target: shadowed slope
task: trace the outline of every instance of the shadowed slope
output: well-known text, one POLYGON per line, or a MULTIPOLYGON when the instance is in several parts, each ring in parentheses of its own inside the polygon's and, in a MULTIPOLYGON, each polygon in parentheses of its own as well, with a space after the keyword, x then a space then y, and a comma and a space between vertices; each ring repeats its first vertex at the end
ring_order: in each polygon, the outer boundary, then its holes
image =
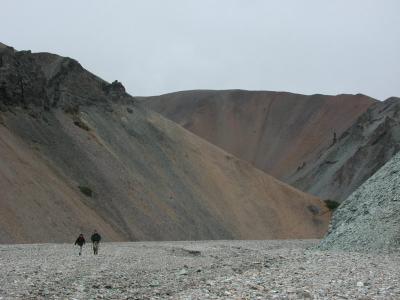
POLYGON ((1 52, 0 82, 0 121, 1 135, 0 152, 2 164, 0 170, 0 186, 6 190, 1 195, 0 210, 4 216, 0 222, 1 242, 71 241, 79 231, 87 231, 95 227, 102 231, 108 240, 142 240, 299 238, 320 237, 325 231, 329 216, 320 200, 282 183, 192 134, 179 126, 144 108, 125 93, 123 86, 117 82, 109 84, 83 69, 76 61, 45 53, 16 52, 6 49, 1 52), (90 198, 79 191, 79 186, 87 187, 93 192, 90 198))
POLYGON ((308 162, 306 166, 293 175, 290 180, 294 185, 303 190, 306 190, 323 198, 330 198, 337 201, 341 201, 345 199, 397 153, 400 149, 400 98, 390 98, 383 102, 378 102, 373 105, 347 130, 338 139, 337 143, 321 151, 319 158, 316 160, 308 162), (318 178, 317 182, 314 178, 318 178))

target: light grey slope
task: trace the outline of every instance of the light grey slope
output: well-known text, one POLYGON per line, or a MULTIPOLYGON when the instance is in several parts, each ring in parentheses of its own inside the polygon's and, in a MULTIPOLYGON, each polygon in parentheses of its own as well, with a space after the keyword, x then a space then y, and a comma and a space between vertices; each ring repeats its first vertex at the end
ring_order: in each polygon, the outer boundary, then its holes
POLYGON ((348 198, 342 204, 334 214, 328 235, 324 238, 320 245, 320 249, 338 249, 370 251, 383 250, 400 250, 400 154, 397 154, 348 198))

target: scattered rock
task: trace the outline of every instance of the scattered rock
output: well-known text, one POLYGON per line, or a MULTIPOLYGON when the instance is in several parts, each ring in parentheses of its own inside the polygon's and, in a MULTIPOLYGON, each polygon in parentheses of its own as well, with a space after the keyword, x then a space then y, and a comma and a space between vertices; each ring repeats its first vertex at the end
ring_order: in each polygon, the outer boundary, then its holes
POLYGON ((184 269, 181 269, 178 274, 179 275, 188 275, 188 271, 185 267, 184 269))
POLYGON ((101 250, 108 255, 94 259, 88 252, 78 259, 71 252, 68 245, 36 245, 0 246, 0 264, 8 276, 0 278, 0 295, 6 298, 84 298, 99 299, 103 298, 160 299, 337 299, 397 299, 400 295, 400 288, 397 281, 399 254, 368 254, 355 252, 306 250, 316 242, 306 241, 226 241, 222 242, 196 242, 196 249, 201 252, 201 256, 183 256, 164 249, 189 249, 185 242, 149 243, 104 243, 101 250), (261 261, 271 261, 271 268, 258 268, 261 261), (244 245, 239 252, 236 248, 225 245, 244 245), (367 280, 365 274, 373 274, 367 280), (233 271, 232 265, 241 272, 233 271))

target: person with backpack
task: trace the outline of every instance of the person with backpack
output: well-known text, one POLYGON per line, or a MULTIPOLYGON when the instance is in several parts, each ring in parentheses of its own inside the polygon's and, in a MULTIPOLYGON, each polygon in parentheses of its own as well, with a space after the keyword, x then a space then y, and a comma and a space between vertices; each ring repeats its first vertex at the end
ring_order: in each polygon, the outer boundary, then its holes
POLYGON ((94 255, 97 255, 98 253, 99 245, 101 238, 100 233, 99 235, 95 229, 91 237, 91 239, 93 246, 94 255))
POLYGON ((78 245, 79 247, 79 256, 81 256, 82 252, 82 248, 85 243, 86 242, 84 237, 82 233, 81 233, 76 240, 74 245, 78 245))

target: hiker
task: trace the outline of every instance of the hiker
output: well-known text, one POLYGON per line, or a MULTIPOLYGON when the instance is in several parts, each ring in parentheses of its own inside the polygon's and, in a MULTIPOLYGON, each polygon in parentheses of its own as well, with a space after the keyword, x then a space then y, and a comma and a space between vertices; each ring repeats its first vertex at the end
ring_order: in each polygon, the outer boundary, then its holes
POLYGON ((91 240, 93 244, 93 247, 94 255, 97 255, 98 253, 99 243, 101 239, 100 233, 99 235, 95 229, 91 237, 91 240))
POLYGON ((82 248, 85 243, 85 239, 82 233, 81 233, 77 239, 76 240, 74 245, 78 245, 80 247, 79 250, 79 257, 82 253, 82 248))

